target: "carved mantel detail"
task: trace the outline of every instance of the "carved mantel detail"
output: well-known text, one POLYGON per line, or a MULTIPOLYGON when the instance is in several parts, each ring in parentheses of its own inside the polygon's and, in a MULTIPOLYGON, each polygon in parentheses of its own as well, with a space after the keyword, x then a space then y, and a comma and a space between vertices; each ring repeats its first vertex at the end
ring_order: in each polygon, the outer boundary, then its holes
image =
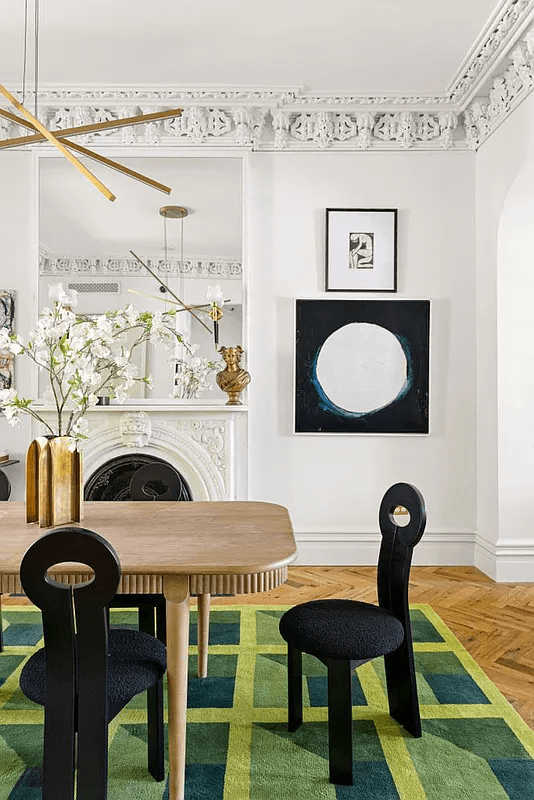
POLYGON ((130 448, 143 448, 148 444, 151 436, 151 422, 146 412, 140 411, 136 412, 127 412, 122 415, 120 423, 121 440, 123 444, 130 448))
MULTIPOLYGON (((166 461, 179 471, 190 488, 194 501, 247 499, 246 476, 247 472, 246 409, 232 410, 223 405, 202 406, 174 404, 136 406, 128 408, 118 405, 96 407, 87 412, 89 427, 88 439, 84 443, 84 473, 86 481, 111 459, 138 451, 166 461)), ((53 409, 41 411, 43 419, 53 416, 53 409)))

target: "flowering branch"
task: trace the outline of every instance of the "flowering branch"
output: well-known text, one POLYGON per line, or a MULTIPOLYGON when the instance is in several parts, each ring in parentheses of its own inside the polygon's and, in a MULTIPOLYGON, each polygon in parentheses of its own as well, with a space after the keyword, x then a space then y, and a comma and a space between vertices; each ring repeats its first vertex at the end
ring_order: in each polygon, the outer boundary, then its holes
POLYGON ((98 403, 98 395, 104 391, 119 403, 123 403, 135 382, 142 382, 151 387, 151 377, 139 375, 136 365, 132 363, 132 352, 146 341, 172 348, 179 341, 190 355, 194 349, 175 328, 176 310, 161 312, 138 312, 130 305, 124 309, 108 312, 98 317, 76 314, 70 309, 71 298, 61 289, 52 309, 44 309, 26 345, 18 334, 10 334, 6 328, 0 329, 0 350, 7 350, 17 355, 26 355, 41 369, 47 372, 56 410, 57 420, 55 428, 41 417, 34 407, 34 401, 19 396, 15 389, 0 390, 0 404, 11 426, 22 425, 21 414, 27 414, 43 424, 50 435, 69 436, 76 442, 85 438, 88 425, 84 417, 88 409, 98 403), (136 339, 128 346, 127 338, 133 331, 136 339))

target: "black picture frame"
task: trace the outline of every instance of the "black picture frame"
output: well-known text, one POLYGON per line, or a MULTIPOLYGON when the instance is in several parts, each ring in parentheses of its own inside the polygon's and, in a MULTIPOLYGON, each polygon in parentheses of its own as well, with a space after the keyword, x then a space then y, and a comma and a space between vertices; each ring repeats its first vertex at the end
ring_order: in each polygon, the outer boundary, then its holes
POLYGON ((325 255, 325 292, 388 292, 393 293, 397 291, 397 239, 398 213, 397 209, 383 208, 359 209, 327 208, 325 227, 326 238, 325 255))
POLYGON ((364 299, 297 299, 295 303, 295 381, 294 432, 301 434, 429 434, 430 300, 364 299), (359 405, 369 397, 375 405, 359 405), (344 395, 342 400, 338 400, 340 388, 344 395), (370 394, 362 397, 369 387, 370 394))

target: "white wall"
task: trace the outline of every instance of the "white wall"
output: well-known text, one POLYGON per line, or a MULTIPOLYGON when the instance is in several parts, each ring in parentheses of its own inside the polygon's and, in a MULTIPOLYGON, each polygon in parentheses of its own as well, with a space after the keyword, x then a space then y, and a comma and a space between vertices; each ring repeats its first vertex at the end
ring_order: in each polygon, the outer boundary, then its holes
POLYGON ((249 334, 250 475, 250 498, 279 502, 289 507, 300 544, 302 563, 375 563, 378 544, 377 509, 386 487, 397 481, 414 482, 426 497, 430 527, 416 554, 428 563, 471 563, 476 519, 475 419, 475 322, 474 153, 332 153, 255 153, 250 156, 251 195, 248 208, 249 334), (430 436, 363 436, 293 435, 292 430, 293 313, 294 297, 355 297, 431 298, 432 302, 431 349, 430 436), (358 208, 399 208, 398 253, 399 286, 397 295, 323 294, 325 207, 358 208))
POLYGON ((534 232, 534 97, 532 95, 507 120, 478 151, 476 172, 478 320, 478 532, 477 565, 499 580, 534 580, 534 536, 531 520, 531 506, 533 494, 534 436, 532 430, 532 409, 534 401, 532 346, 534 335, 534 317, 532 313, 534 232))
MULTIPOLYGON (((30 267, 37 263, 33 250, 35 237, 34 195, 32 189, 32 161, 30 153, 18 152, 3 152, 0 162, 0 287, 7 289, 14 289, 16 293, 15 330, 25 337, 33 325, 28 312, 34 307, 33 299, 37 283, 36 271, 30 267)), ((20 459, 20 463, 6 468, 5 472, 12 485, 12 499, 22 499, 24 495, 24 468, 26 451, 30 440, 30 427, 28 422, 21 430, 10 428, 4 417, 0 415, 0 447, 7 448, 12 458, 20 459)), ((21 395, 31 397, 31 383, 30 368, 24 359, 19 359, 15 367, 16 383, 21 395)))

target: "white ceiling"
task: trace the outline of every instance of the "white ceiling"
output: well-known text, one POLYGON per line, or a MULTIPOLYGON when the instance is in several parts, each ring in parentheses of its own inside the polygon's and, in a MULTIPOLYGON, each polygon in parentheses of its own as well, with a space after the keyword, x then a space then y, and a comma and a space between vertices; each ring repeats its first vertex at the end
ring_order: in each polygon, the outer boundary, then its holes
MULTIPOLYGON (((276 0, 89 0, 40 0, 40 67, 39 84, 82 85, 96 86, 125 84, 138 86, 187 85, 274 87, 302 87, 304 91, 322 93, 350 92, 375 95, 384 93, 423 94, 444 92, 494 10, 496 0, 276 0)), ((1 0, 0 5, 0 82, 14 88, 21 85, 23 60, 24 0, 1 0)), ((27 77, 28 85, 33 87, 33 0, 29 0, 30 24, 27 77)))

